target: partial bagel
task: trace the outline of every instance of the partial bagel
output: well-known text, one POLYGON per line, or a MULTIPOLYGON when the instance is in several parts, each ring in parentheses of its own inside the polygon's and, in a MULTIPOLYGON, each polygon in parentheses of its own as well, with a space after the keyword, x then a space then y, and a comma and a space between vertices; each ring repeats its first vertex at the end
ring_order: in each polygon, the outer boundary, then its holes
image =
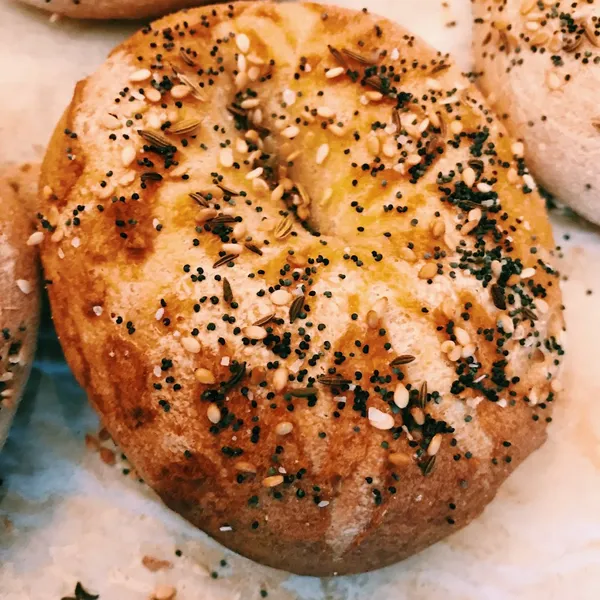
POLYGON ((157 17, 183 8, 208 4, 207 0, 68 0, 21 0, 24 2, 37 8, 68 17, 80 19, 138 19, 150 17, 157 17))
POLYGON ((109 431, 144 478, 174 510, 230 548, 266 564, 303 574, 326 575, 367 571, 398 561, 460 528, 479 514, 514 467, 543 442, 558 384, 563 324, 551 229, 531 175, 512 157, 511 142, 482 99, 449 59, 392 22, 373 15, 318 4, 250 2, 181 12, 154 23, 114 50, 104 65, 79 86, 51 141, 43 167, 43 218, 54 232, 42 250, 54 320, 68 362, 109 431))
POLYGON ((35 232, 34 206, 37 193, 38 166, 25 165, 20 167, 3 168, 0 172, 0 286, 2 290, 0 301, 0 451, 5 441, 8 430, 29 375, 36 344, 39 318, 39 301, 40 293, 37 244, 41 241, 41 234, 35 232))
POLYGON ((520 0, 475 0, 473 4, 474 18, 474 51, 479 84, 513 136, 518 139, 513 155, 518 158, 524 155, 535 177, 553 195, 593 222, 600 223, 600 111, 598 104, 600 89, 600 8, 597 1, 583 2, 520 0))

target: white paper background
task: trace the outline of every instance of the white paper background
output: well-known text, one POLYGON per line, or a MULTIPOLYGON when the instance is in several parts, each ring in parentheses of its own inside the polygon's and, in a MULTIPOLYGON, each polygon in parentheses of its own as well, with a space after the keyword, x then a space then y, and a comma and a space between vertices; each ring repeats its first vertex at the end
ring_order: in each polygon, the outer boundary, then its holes
MULTIPOLYGON (((600 233, 594 229, 554 217, 556 237, 566 253, 561 268, 568 277, 564 289, 570 340, 565 382, 567 391, 557 405, 548 443, 515 472, 480 519, 466 529, 401 564, 371 574, 328 580, 295 577, 263 567, 227 552, 160 504, 151 492, 84 450, 83 437, 98 424, 62 359, 52 332, 44 331, 38 360, 25 398, 0 463, 0 585, 0 600, 57 600, 73 591, 76 580, 102 595, 101 600, 144 600, 159 581, 176 585, 179 600, 254 600, 263 587, 272 599, 335 600, 390 600, 443 598, 447 600, 554 599, 600 599, 600 397, 598 341, 600 337, 600 233), (146 554, 174 561, 173 570, 152 574, 139 561, 146 554), (184 553, 180 559, 173 555, 176 547, 184 553), (220 578, 213 580, 208 573, 217 570, 220 578), (571 235, 569 242, 561 238, 566 231, 571 235), (228 567, 218 565, 226 557, 228 567)), ((135 28, 132 24, 105 24, 62 21, 50 25, 47 15, 0 0, 0 162, 38 158, 54 125, 69 100, 74 83, 94 69, 113 46, 135 28)), ((443 50, 452 51, 463 69, 470 69, 469 0, 450 0, 447 8, 438 0, 380 0, 367 3, 370 10, 394 18, 443 50), (444 27, 449 20, 458 22, 455 28, 444 27)), ((338 0, 338 4, 361 9, 364 1, 338 0)))

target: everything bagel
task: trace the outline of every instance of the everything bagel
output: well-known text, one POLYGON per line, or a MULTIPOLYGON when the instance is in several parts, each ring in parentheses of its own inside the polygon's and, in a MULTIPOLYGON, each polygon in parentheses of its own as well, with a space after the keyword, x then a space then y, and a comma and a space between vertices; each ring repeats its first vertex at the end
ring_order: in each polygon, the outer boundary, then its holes
POLYGON ((43 260, 54 319, 67 360, 108 430, 142 475, 168 505, 228 547, 261 562, 298 573, 320 575, 366 571, 398 561, 462 527, 479 514, 514 467, 543 442, 559 382, 563 328, 560 292, 552 255, 553 241, 544 206, 519 152, 476 91, 449 60, 394 23, 374 15, 315 4, 281 4, 248 2, 188 10, 151 24, 117 48, 95 74, 79 84, 47 151, 41 181, 43 260))

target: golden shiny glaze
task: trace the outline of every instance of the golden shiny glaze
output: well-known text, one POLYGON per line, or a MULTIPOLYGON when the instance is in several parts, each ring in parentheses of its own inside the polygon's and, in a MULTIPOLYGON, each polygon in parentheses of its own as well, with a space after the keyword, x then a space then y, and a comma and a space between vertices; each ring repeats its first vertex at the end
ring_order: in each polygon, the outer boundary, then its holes
POLYGON ((150 17, 156 17, 177 10, 191 6, 197 6, 207 3, 200 0, 75 0, 21 0, 24 2, 39 9, 48 11, 54 14, 79 19, 138 19, 150 17))
POLYGON ((50 145, 42 173, 43 215, 55 241, 44 243, 43 256, 55 321, 68 361, 112 435, 146 480, 170 506, 230 548, 272 566, 313 575, 366 571, 400 560, 466 524, 480 512, 512 469, 544 440, 561 353, 562 320, 557 276, 551 269, 553 241, 543 202, 503 129, 448 57, 437 53, 397 25, 373 15, 313 4, 238 3, 179 13, 153 24, 116 49, 98 72, 79 85, 50 145))

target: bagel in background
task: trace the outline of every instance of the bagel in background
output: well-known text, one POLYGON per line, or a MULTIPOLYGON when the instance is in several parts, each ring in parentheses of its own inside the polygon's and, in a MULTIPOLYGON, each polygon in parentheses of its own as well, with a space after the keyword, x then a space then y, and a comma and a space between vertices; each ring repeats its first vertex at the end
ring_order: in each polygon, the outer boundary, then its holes
POLYGON ((0 451, 5 441, 11 422, 29 375, 36 347, 40 305, 40 289, 38 267, 38 245, 41 234, 35 232, 35 211, 39 166, 23 165, 18 167, 5 167, 0 170, 0 286, 2 290, 0 301, 0 451))
POLYGON ((43 10, 73 18, 86 19, 137 19, 151 17, 157 17, 181 9, 194 6, 200 6, 210 3, 205 0, 21 0, 27 4, 43 10))
POLYGON ((597 103, 600 90, 600 8, 597 0, 585 2, 518 0, 474 0, 472 4, 474 15, 474 52, 478 83, 513 136, 520 141, 516 155, 523 154, 535 178, 559 200, 593 222, 600 224, 600 110, 597 103))
POLYGON ((482 511, 509 473, 545 439, 563 353, 561 297, 552 255, 554 244, 544 204, 522 162, 514 160, 512 143, 483 100, 450 60, 396 24, 374 15, 319 4, 252 2, 195 9, 167 17, 147 27, 115 49, 97 72, 79 84, 48 148, 41 175, 41 221, 53 230, 41 246, 54 322, 68 363, 115 441, 165 503, 231 549, 265 564, 302 574, 327 575, 367 571, 401 560, 467 524, 482 511))

